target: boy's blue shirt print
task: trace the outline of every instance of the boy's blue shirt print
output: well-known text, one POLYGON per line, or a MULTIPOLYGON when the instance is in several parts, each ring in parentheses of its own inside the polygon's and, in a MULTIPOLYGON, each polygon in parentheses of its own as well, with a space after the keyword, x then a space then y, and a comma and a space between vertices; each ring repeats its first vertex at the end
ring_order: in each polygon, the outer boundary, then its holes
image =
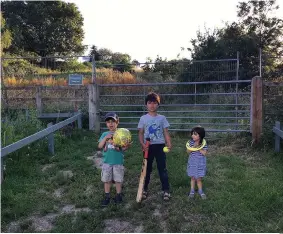
POLYGON ((159 123, 154 120, 151 121, 151 122, 147 124, 146 132, 146 136, 147 134, 151 140, 155 140, 163 137, 160 125, 157 124, 159 123))

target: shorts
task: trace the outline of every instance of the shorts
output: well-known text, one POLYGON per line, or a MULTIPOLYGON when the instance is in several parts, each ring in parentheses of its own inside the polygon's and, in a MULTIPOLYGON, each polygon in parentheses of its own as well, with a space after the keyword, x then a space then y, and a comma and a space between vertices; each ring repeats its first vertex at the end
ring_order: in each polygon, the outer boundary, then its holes
POLYGON ((113 180, 116 182, 121 183, 123 182, 124 176, 124 166, 122 165, 112 165, 104 163, 103 162, 101 176, 101 181, 105 183, 106 182, 110 182, 113 180))

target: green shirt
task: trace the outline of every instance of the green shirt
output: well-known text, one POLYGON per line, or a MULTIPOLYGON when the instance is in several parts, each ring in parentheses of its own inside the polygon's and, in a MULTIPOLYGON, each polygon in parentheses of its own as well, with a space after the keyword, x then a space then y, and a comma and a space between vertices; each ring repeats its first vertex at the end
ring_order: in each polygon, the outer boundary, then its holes
MULTIPOLYGON (((103 162, 112 165, 123 165, 124 161, 124 156, 123 151, 117 151, 114 146, 112 140, 108 140, 104 146, 102 151, 103 155, 103 162)), ((103 133, 102 132, 101 138, 100 136, 99 142, 101 142, 105 136, 112 132, 108 131, 103 133)))

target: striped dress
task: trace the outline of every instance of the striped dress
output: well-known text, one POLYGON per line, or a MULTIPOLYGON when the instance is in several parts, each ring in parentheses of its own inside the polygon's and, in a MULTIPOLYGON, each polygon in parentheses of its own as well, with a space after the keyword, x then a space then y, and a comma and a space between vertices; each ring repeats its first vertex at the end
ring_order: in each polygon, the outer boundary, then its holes
MULTIPOLYGON (((198 151, 195 151, 190 153, 187 166, 187 176, 197 178, 204 177, 206 173, 206 157, 198 151)), ((194 143, 194 141, 192 140, 190 140, 190 147, 193 147, 194 143)), ((203 147, 203 150, 207 150, 208 149, 207 144, 203 147)))

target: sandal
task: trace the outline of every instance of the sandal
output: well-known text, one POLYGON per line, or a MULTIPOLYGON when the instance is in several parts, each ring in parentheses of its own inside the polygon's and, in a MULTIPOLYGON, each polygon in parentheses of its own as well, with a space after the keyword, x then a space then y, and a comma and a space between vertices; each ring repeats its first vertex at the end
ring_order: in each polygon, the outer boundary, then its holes
POLYGON ((163 196, 163 200, 166 201, 170 200, 170 193, 166 192, 164 192, 163 196))
POLYGON ((148 196, 148 192, 147 191, 143 191, 142 195, 142 199, 145 199, 143 200, 147 199, 148 196))

